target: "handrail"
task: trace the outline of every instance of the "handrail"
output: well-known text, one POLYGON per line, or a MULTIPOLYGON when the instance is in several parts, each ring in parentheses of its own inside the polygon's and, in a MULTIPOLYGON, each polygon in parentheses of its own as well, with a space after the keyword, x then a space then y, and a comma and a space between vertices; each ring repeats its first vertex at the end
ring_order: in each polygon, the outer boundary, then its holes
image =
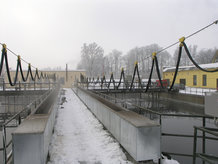
MULTIPOLYGON (((206 124, 206 119, 213 119, 213 117, 208 115, 200 114, 195 114, 191 115, 185 114, 170 114, 158 112, 150 109, 145 108, 128 101, 116 98, 112 96, 102 93, 92 90, 89 92, 93 92, 98 95, 108 100, 108 101, 112 101, 115 103, 119 103, 124 104, 121 106, 129 105, 134 107, 139 108, 148 112, 151 114, 154 114, 159 116, 160 125, 162 125, 162 118, 163 116, 174 117, 184 117, 201 118, 202 120, 202 124, 205 128, 206 124)), ((189 135, 181 134, 176 134, 166 133, 162 132, 161 135, 164 136, 185 137, 183 138, 201 138, 203 143, 202 146, 202 150, 203 154, 205 151, 205 139, 216 140, 217 142, 218 138, 207 136, 203 132, 202 136, 189 135)), ((182 156, 193 157, 193 154, 184 154, 180 153, 168 152, 167 154, 182 156)), ((210 131, 210 134, 214 134, 218 136, 218 129, 216 129, 216 134, 215 132, 211 132, 211 128, 207 128, 206 133, 208 130, 208 132, 210 131)), ((200 130, 202 129, 200 128, 199 128, 200 130)))
MULTIPOLYGON (((196 164, 196 158, 198 157, 202 159, 204 164, 206 162, 213 164, 215 164, 210 160, 216 161, 217 164, 218 160, 218 157, 216 156, 206 154, 205 151, 202 153, 197 153, 197 132, 198 130, 205 134, 206 133, 207 133, 214 136, 218 137, 218 129, 210 128, 202 127, 198 127, 194 126, 194 134, 193 149, 193 164, 196 164), (217 132, 214 132, 215 131, 217 132)), ((218 138, 216 138, 217 139, 218 141, 218 138)))
MULTIPOLYGON (((34 100, 34 101, 29 104, 22 110, 11 117, 11 118, 1 125, 2 129, 3 137, 3 148, 0 148, 0 151, 3 151, 3 163, 6 164, 8 161, 7 149, 12 143, 12 138, 7 144, 6 129, 7 125, 12 121, 17 119, 18 117, 18 124, 21 124, 22 118, 21 120, 21 115, 24 111, 25 113, 26 111, 27 115, 31 114, 31 110, 33 111, 34 109, 38 107, 38 105, 40 105, 43 100, 45 100, 46 97, 49 96, 52 91, 53 90, 47 90, 44 94, 34 100), (32 108, 33 106, 33 110, 32 108), (30 113, 29 111, 30 109, 30 113)), ((9 156, 11 156, 10 154, 9 156)))
POLYGON ((214 117, 207 115, 200 115, 194 114, 196 115, 179 114, 172 114, 162 113, 143 107, 133 104, 132 103, 125 100, 120 99, 110 96, 106 94, 95 91, 91 91, 97 94, 102 95, 104 97, 109 97, 107 98, 113 99, 117 101, 118 100, 123 103, 127 105, 130 105, 144 110, 151 113, 156 114, 160 116, 166 116, 181 117, 193 117, 206 118, 213 119, 214 117))
MULTIPOLYGON (((180 38, 177 42, 161 50, 152 53, 152 65, 150 71, 149 78, 147 86, 143 91, 146 92, 148 91, 150 82, 152 77, 154 64, 155 64, 156 68, 156 73, 157 73, 161 89, 162 88, 164 88, 162 83, 159 66, 157 57, 155 56, 158 54, 172 46, 173 46, 179 43, 179 48, 177 62, 175 71, 174 75, 173 80, 168 91, 172 91, 177 75, 179 68, 180 61, 182 53, 182 51, 183 47, 189 59, 194 65, 196 68, 202 71, 211 73, 216 72, 218 72, 218 69, 210 70, 202 68, 193 58, 185 42, 185 39, 187 39, 190 37, 215 24, 218 24, 218 19, 207 26, 186 37, 184 37, 180 38)), ((132 90, 133 88, 134 79, 137 72, 139 86, 141 87, 141 81, 139 72, 138 67, 138 63, 136 60, 132 77, 131 84, 129 90, 132 90)), ((106 87, 109 89, 112 78, 114 83, 114 80, 113 73, 112 73, 110 78, 109 85, 106 87)), ((102 85, 108 82, 105 80, 105 76, 104 74, 102 79, 101 84, 102 85)), ((121 78, 123 73, 124 75, 124 70, 123 67, 120 76, 121 78)), ((114 84, 114 88, 117 89, 118 89, 120 85, 115 86, 115 82, 114 84)), ((87 87, 90 81, 88 80, 87 81, 87 87)), ((92 81, 94 82, 94 76, 92 81)), ((125 81, 125 76, 124 79, 125 81)), ((88 78, 87 79, 91 79, 89 78, 88 78)))

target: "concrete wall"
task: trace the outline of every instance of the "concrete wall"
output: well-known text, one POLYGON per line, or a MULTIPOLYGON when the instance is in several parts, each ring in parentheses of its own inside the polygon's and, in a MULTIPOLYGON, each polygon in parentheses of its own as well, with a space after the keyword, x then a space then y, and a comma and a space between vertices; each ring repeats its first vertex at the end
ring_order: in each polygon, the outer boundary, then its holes
POLYGON ((181 101, 189 103, 192 103, 200 105, 204 105, 204 96, 198 95, 185 94, 179 93, 168 93, 170 92, 164 93, 166 92, 161 92, 159 95, 161 96, 159 97, 168 98, 172 100, 181 101))
POLYGON ((119 142, 126 150, 136 161, 143 161, 152 160, 160 158, 160 137, 161 139, 160 125, 155 122, 133 112, 129 111, 110 102, 109 102, 102 98, 88 91, 78 88, 76 91, 78 95, 81 99, 89 108, 93 113, 111 133, 119 142))
MULTIPOLYGON (((47 107, 45 105, 44 107, 47 112, 42 112, 37 114, 33 114, 31 115, 25 120, 23 122, 15 131, 12 135, 13 145, 13 160, 14 164, 45 164, 47 159, 48 151, 49 144, 53 129, 57 108, 58 103, 57 98, 57 93, 54 92, 50 94, 48 105, 47 107), (50 99, 54 99, 51 102, 50 99), (48 111, 46 108, 48 107, 49 109, 48 111)), ((40 111, 41 110, 43 109, 39 107, 40 111)))
POLYGON ((47 91, 45 90, 30 91, 32 90, 28 91, 1 91, 0 94, 0 113, 15 114, 21 111, 26 106, 29 104, 41 95, 42 95, 47 91))
POLYGON ((207 93, 205 97, 205 113, 208 115, 218 118, 218 92, 216 93, 207 93))

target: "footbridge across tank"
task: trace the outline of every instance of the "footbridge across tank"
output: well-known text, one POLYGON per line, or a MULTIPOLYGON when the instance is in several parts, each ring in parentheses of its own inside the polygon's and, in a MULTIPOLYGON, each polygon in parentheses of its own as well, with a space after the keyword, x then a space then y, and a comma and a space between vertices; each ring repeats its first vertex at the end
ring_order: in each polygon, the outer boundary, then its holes
MULTIPOLYGON (((184 41, 211 26, 218 23, 218 19, 210 24, 188 36, 180 38, 179 41, 160 50, 152 53, 152 57, 150 72, 147 81, 143 81, 139 73, 139 65, 136 61, 131 81, 127 81, 123 67, 120 75, 120 79, 117 82, 112 73, 108 82, 105 76, 100 79, 88 78, 81 76, 80 82, 74 91, 93 113, 120 143, 131 156, 137 161, 152 161, 158 163, 162 155, 168 156, 172 155, 183 163, 190 163, 190 157, 193 164, 202 162, 217 163, 218 157, 210 155, 217 151, 217 147, 216 143, 218 135, 217 128, 218 124, 217 118, 218 116, 216 108, 211 107, 210 104, 218 105, 216 100, 218 99, 217 94, 213 95, 208 95, 208 99, 201 96, 183 95, 176 92, 179 89, 174 86, 179 68, 182 50, 184 50, 190 60, 196 67, 202 71, 211 73, 218 72, 218 69, 204 68, 197 64, 184 41), (180 42, 175 71, 170 86, 166 86, 165 82, 162 78, 157 55, 180 42), (174 140, 171 138, 184 138, 193 140, 185 143, 184 140, 174 140), (156 72, 157 82, 152 82, 152 75, 156 72), (204 104, 209 103, 208 110, 204 110, 204 104), (214 118, 215 118, 215 127, 210 124, 214 118), (196 141, 201 139, 201 146, 196 146, 200 143, 196 141), (180 150, 170 149, 176 146, 180 150), (212 144, 209 144, 208 140, 212 140, 212 144), (197 131, 201 131, 200 135, 197 131)), ((0 77, 5 71, 10 88, 5 87, 5 81, 1 87, 2 91, 0 94, 1 104, 0 102, 1 110, 0 118, 2 141, 0 149, 3 155, 2 158, 4 164, 9 163, 11 159, 15 163, 23 164, 28 163, 37 164, 42 163, 46 163, 49 139, 51 135, 58 103, 59 87, 56 83, 51 83, 50 79, 56 80, 56 75, 47 75, 41 72, 12 51, 6 47, 6 44, 2 44, 2 53, 0 65, 0 77), (17 62, 15 74, 12 78, 8 60, 7 51, 17 56, 17 62), (22 67, 22 61, 28 64, 28 68, 25 74, 22 67), (42 80, 43 82, 46 87, 42 88, 42 80), (3 70, 4 63, 6 70, 3 70), (35 68, 35 73, 31 69, 35 68), (14 127, 18 127, 14 132, 14 127), (30 86, 30 89, 25 89, 30 86)))
MULTIPOLYGON (((112 86, 110 88, 99 85, 93 82, 80 82, 75 90, 76 93, 92 112, 102 123, 119 142, 132 157, 137 161, 159 161, 162 155, 173 157, 173 158, 183 163, 192 163, 193 159, 198 163, 204 162, 205 159, 199 158, 196 160, 196 151, 204 155, 208 153, 216 155, 215 153, 218 139, 217 136, 208 136, 205 131, 204 131, 196 136, 194 133, 194 127, 198 126, 207 129, 218 131, 216 126, 214 126, 213 121, 214 117, 205 113, 205 95, 200 95, 182 94, 176 91, 169 92, 168 90, 159 88, 151 88, 146 92, 139 87, 131 90, 124 87, 119 89, 112 86), (198 138, 198 145, 201 141, 201 148, 199 145, 193 152, 193 148, 197 145, 196 141, 198 138), (212 146, 209 142, 213 142, 212 146)), ((210 160, 217 161, 217 157, 211 158, 207 156, 210 160)))
MULTIPOLYGON (((108 79, 103 71, 101 78, 97 77, 86 77, 82 75, 76 91, 78 95, 96 116, 110 131, 126 150, 133 156, 136 161, 145 160, 153 160, 160 159, 162 154, 169 156, 171 155, 183 163, 196 163, 208 161, 211 163, 217 163, 218 159, 216 153, 215 156, 208 155, 217 152, 216 147, 217 141, 217 116, 213 113, 218 113, 212 106, 208 106, 210 112, 206 112, 205 106, 213 96, 202 95, 180 94, 178 89, 186 87, 184 85, 176 84, 183 49, 194 66, 201 71, 209 73, 218 73, 218 68, 203 67, 195 61, 185 42, 186 39, 196 34, 214 24, 217 24, 217 20, 207 27, 203 28, 188 36, 180 38, 179 41, 160 50, 152 53, 147 59, 151 57, 151 65, 150 72, 146 72, 146 76, 140 72, 139 62, 135 62, 134 70, 128 70, 128 75, 131 71, 134 74, 126 76, 123 67, 119 77, 114 77, 113 72, 108 79), (172 79, 162 79, 160 68, 157 55, 179 43, 177 60, 172 79), (150 123, 155 126, 143 125, 143 129, 147 127, 158 130, 152 136, 146 137, 149 132, 142 133, 140 130, 130 130, 127 125, 128 123, 137 129, 137 120, 150 123), (147 157, 143 154, 143 159, 139 158, 140 151, 153 152, 151 156, 147 157), (158 144, 146 145, 146 140, 150 141, 151 137, 155 140, 159 138, 158 144), (114 114, 119 115, 118 126, 113 126, 114 121, 115 123, 114 114), (198 143, 197 140, 201 139, 201 147, 197 147, 198 143), (124 116, 126 112, 131 113, 128 117, 124 116), (197 135, 197 130, 202 131, 201 135, 197 135), (135 135, 130 137, 128 130, 135 135), (126 124, 122 124, 122 120, 126 120, 126 124), (205 133, 213 134, 214 136, 209 136, 205 133), (155 74, 155 81, 151 78, 155 74), (212 140, 210 145, 208 140, 212 140), (138 116, 133 118, 131 115, 138 116), (139 141, 141 146, 137 145, 139 141), (118 133, 125 136, 117 135, 118 133), (144 136, 138 138, 136 136, 144 136), (210 97, 208 100, 206 97, 210 97), (176 147, 179 149, 174 149, 176 147)), ((217 105, 217 100, 213 99, 213 104, 217 105)), ((217 93, 214 93, 217 99, 217 93)), ((117 71, 115 74, 119 74, 117 71)))

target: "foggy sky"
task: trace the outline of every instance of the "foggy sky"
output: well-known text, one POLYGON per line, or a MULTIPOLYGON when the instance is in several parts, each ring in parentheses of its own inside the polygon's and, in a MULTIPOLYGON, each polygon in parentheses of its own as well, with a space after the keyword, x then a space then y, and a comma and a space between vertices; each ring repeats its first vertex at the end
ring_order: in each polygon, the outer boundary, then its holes
MULTIPOLYGON (((112 50, 115 49, 122 51, 124 55, 131 49, 137 46, 144 46, 155 43, 163 47, 175 42, 183 36, 186 36, 207 25, 218 19, 218 0, 18 0, 1 1, 0 8, 0 43, 6 43, 9 48, 36 67, 40 69, 48 67, 56 67, 60 66, 64 68, 67 62, 70 69, 75 69, 80 59, 80 53, 83 43, 90 43, 95 42, 105 50, 105 56, 112 50)), ((198 45, 198 50, 202 48, 211 48, 218 47, 218 25, 214 25, 186 41, 187 44, 198 45)), ((10 57, 10 63, 15 67, 16 57, 10 57)), ((174 47, 168 50, 171 54, 176 47, 174 47)), ((9 52, 8 56, 13 56, 9 52)), ((26 64, 22 65, 25 69, 26 64)))

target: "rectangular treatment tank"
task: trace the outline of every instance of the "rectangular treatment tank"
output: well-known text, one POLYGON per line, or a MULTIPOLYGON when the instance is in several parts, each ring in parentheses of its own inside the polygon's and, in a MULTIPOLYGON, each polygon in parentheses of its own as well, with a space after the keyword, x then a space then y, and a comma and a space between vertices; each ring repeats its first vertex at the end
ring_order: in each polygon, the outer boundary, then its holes
POLYGON ((215 117, 218 117, 218 92, 211 93, 210 91, 210 93, 206 93, 205 98, 205 114, 215 117))
POLYGON ((160 158, 160 152, 161 131, 160 124, 145 117, 134 112, 127 110, 108 101, 103 98, 82 89, 78 89, 77 92, 78 95, 83 101, 87 106, 96 116, 102 123, 133 158, 137 161, 145 161, 156 160, 160 158))

